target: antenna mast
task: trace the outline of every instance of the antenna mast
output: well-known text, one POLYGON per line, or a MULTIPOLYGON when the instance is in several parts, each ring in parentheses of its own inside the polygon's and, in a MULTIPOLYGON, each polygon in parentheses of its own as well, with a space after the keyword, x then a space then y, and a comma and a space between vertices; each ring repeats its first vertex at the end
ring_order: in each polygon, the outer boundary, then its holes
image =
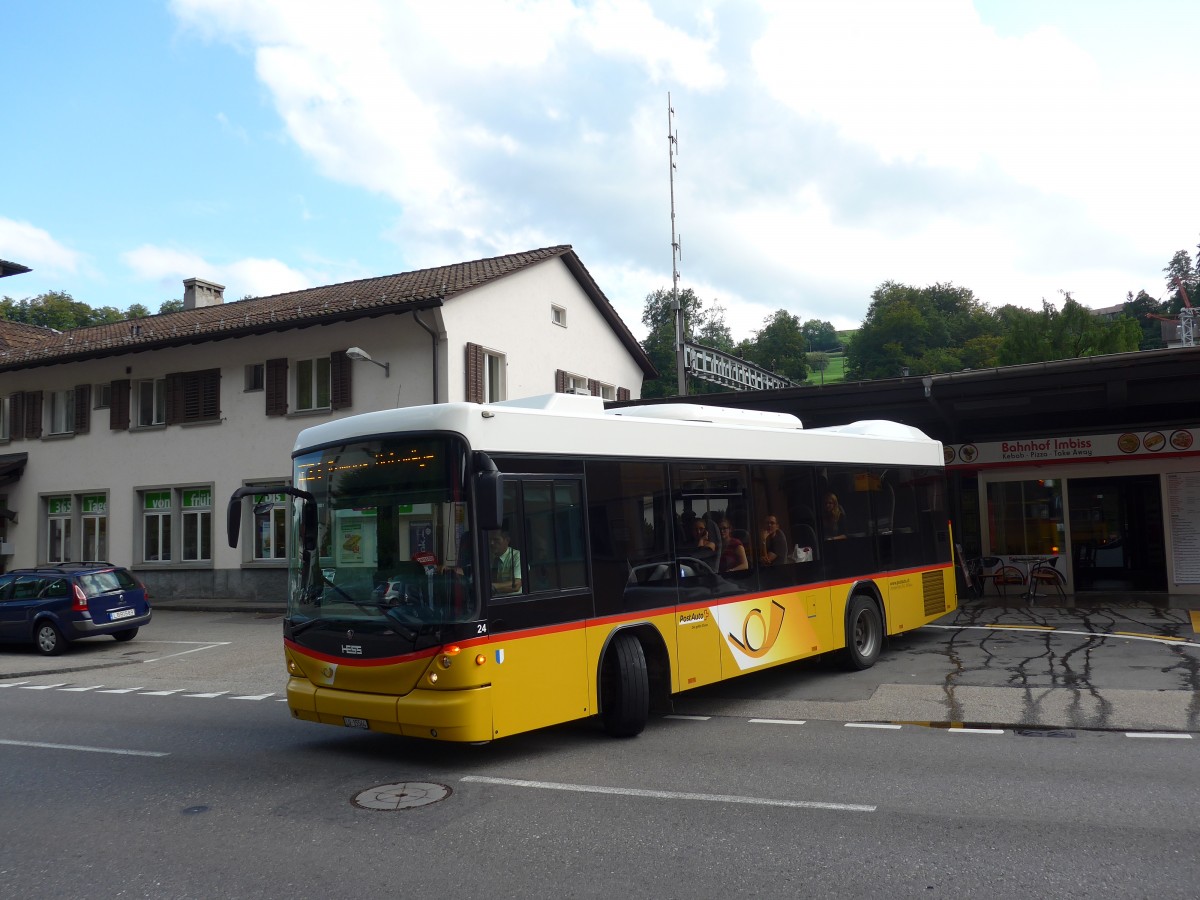
POLYGON ((670 173, 670 199, 672 262, 672 308, 674 319, 676 358, 677 364, 677 388, 679 396, 687 396, 685 349, 685 333, 684 311, 678 296, 678 262, 681 256, 681 245, 676 233, 674 189, 674 176, 678 146, 678 136, 673 124, 673 109, 671 105, 670 93, 668 93, 668 134, 670 173))

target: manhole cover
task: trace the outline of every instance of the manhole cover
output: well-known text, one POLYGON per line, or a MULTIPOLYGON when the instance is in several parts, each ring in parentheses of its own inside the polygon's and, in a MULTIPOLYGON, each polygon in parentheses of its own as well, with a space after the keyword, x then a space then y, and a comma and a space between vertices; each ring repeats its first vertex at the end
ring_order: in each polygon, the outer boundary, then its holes
POLYGON ((415 808, 439 802, 449 796, 452 792, 448 786, 435 783, 412 782, 386 784, 364 790, 355 796, 352 801, 355 805, 365 809, 393 811, 415 808))

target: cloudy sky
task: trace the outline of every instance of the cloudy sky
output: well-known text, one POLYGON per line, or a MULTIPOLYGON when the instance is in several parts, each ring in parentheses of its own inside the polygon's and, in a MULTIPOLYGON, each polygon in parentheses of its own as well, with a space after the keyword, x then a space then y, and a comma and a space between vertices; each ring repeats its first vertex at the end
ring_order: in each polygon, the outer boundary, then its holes
POLYGON ((218 280, 235 300, 563 243, 571 244, 639 338, 644 295, 672 282, 667 94, 680 140, 673 191, 682 250, 679 283, 724 306, 735 338, 748 337, 776 309, 856 328, 880 282, 958 283, 992 306, 1060 301, 1060 289, 1093 308, 1121 303, 1129 290, 1165 296, 1162 269, 1179 248, 1195 254, 1200 235, 1194 42, 1200 27, 1196 0, 793 0, 528 0, 524 2, 329 0, 6 0, 0 66, 6 97, 1 140, 0 256, 35 270, 0 282, 0 294, 18 299, 58 289, 94 306, 157 305, 182 295, 182 278, 218 280))

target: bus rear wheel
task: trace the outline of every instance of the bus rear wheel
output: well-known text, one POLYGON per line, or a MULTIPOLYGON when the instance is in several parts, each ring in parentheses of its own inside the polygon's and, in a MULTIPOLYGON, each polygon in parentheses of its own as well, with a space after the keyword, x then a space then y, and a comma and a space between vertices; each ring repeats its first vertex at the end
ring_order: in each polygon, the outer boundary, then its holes
POLYGON ((878 606, 870 599, 860 594, 851 598, 846 619, 846 646, 843 656, 843 662, 849 670, 864 670, 871 667, 879 657, 883 641, 883 628, 878 606))
POLYGON ((619 634, 613 640, 605 655, 601 676, 601 718, 605 731, 612 736, 629 737, 637 735, 644 729, 649 713, 649 682, 645 654, 640 642, 633 634, 619 634))

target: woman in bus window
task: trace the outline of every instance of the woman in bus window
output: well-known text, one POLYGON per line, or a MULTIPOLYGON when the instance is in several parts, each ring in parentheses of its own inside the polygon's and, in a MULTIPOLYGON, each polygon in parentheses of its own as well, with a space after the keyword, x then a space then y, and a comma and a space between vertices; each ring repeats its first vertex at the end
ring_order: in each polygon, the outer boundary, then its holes
POLYGON ((824 496, 822 518, 823 533, 825 540, 842 540, 846 539, 845 526, 845 513, 839 502, 836 494, 828 491, 824 496))
POLYGON ((769 513, 764 520, 764 528, 761 534, 761 544, 760 561, 762 565, 767 566, 782 565, 786 560, 788 551, 786 535, 780 530, 777 516, 769 513))
POLYGON ((722 551, 719 566, 719 571, 724 572, 741 571, 749 569, 749 565, 745 547, 741 541, 733 535, 731 522, 727 519, 722 519, 719 525, 722 541, 722 551))

